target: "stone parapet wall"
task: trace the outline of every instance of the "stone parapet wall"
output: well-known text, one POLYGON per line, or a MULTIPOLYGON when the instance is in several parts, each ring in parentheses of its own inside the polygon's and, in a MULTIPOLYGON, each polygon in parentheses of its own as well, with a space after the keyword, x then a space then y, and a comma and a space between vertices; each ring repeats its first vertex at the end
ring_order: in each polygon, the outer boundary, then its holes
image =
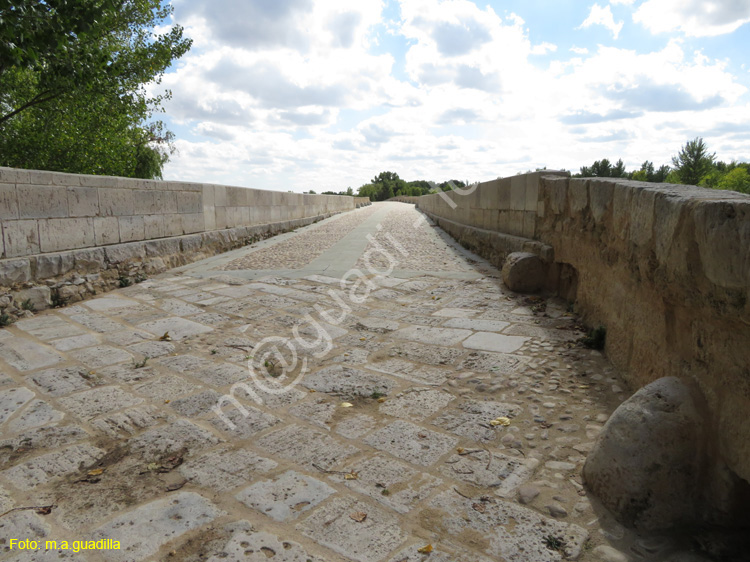
MULTIPOLYGON (((553 249, 552 265, 562 285, 561 272, 574 272, 576 280, 560 291, 573 300, 588 325, 607 328, 606 352, 613 364, 622 370, 635 389, 661 377, 672 375, 692 380, 700 387, 710 411, 705 422, 711 425, 717 455, 741 478, 750 480, 750 370, 750 196, 690 186, 642 183, 615 179, 572 179, 565 173, 537 172, 480 184, 472 194, 436 194, 420 197, 417 206, 435 219, 458 224, 447 229, 472 240, 489 237, 481 231, 497 232, 539 242, 553 249)), ((530 244, 517 241, 515 246, 543 255, 530 244)), ((496 253, 508 253, 514 246, 501 247, 496 253)))
POLYGON ((347 196, 315 195, 271 191, 208 184, 146 180, 0 168, 0 218, 2 222, 2 258, 9 258, 192 234, 236 227, 275 223, 335 213, 353 209, 362 204, 347 196))
POLYGON ((18 315, 24 302, 38 310, 60 300, 72 302, 145 276, 241 246, 271 235, 311 223, 334 214, 370 204, 369 199, 346 196, 297 194, 209 184, 144 180, 0 168, 0 210, 2 249, 0 260, 0 314, 10 313, 18 315))

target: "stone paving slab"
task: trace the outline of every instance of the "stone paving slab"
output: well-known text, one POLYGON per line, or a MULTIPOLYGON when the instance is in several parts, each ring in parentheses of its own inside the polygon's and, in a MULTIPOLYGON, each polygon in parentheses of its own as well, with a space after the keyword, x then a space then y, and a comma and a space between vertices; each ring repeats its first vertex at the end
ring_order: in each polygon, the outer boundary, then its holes
MULTIPOLYGON (((28 505, 55 505, 47 516, 24 510, 0 517, 0 528, 31 538, 113 538, 123 543, 120 551, 78 554, 58 550, 36 551, 34 560, 218 561, 229 560, 427 562, 508 560, 601 562, 599 554, 630 556, 633 562, 654 562, 668 558, 675 546, 660 546, 642 557, 629 549, 639 539, 600 513, 584 495, 580 470, 608 414, 627 396, 622 383, 602 355, 573 345, 580 334, 564 303, 546 299, 546 312, 503 290, 497 270, 444 237, 407 204, 377 204, 347 235, 341 230, 316 250, 304 230, 161 275, 73 306, 43 312, 0 331, 0 463, 0 512, 28 505), (291 377, 251 379, 248 364, 263 356, 265 338, 314 340, 326 331, 319 347, 306 349, 297 342, 294 352, 310 366, 297 385, 291 377), (218 271, 218 266, 253 255, 275 269, 218 271), (343 282, 341 276, 357 265, 372 285, 354 276, 343 282), (367 233, 394 258, 379 252, 367 233), (506 416, 509 425, 489 423, 506 416)), ((26 562, 29 556, 9 549, 0 532, 0 558, 26 562)))

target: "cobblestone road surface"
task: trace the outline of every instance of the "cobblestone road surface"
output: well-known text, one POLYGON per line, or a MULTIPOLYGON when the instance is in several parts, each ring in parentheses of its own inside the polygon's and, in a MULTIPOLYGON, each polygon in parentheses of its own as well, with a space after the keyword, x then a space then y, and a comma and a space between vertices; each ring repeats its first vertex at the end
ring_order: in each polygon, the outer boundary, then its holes
MULTIPOLYGON (((389 276, 370 275, 360 257, 351 260, 366 277, 350 276, 344 285, 339 279, 305 272, 304 261, 330 243, 304 229, 276 248, 234 263, 299 270, 296 277, 272 275, 250 281, 221 272, 166 274, 76 305, 41 313, 0 332, 0 558, 8 560, 321 561, 450 562, 667 559, 669 543, 635 538, 594 507, 582 487, 580 472, 588 451, 611 411, 626 397, 624 387, 600 353, 574 346, 581 334, 563 302, 507 294, 492 267, 449 244, 428 223, 415 230, 418 213, 406 204, 383 204, 331 221, 318 232, 342 237, 367 218, 385 217, 370 230, 380 245, 399 254, 388 233, 407 251, 389 276), (73 552, 60 541, 119 540, 121 550, 73 552), (10 539, 39 540, 37 551, 10 549, 10 539), (53 505, 49 513, 26 507, 53 505)), ((391 263, 381 255, 380 272, 391 263)))

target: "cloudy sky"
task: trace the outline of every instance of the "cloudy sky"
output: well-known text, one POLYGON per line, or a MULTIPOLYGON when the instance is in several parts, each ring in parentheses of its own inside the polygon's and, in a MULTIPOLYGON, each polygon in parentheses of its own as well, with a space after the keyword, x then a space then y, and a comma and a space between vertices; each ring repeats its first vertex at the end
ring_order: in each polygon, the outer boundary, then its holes
POLYGON ((194 41, 192 50, 169 70, 160 86, 170 88, 174 97, 166 105, 165 121, 176 134, 178 152, 165 169, 165 178, 298 191, 356 188, 383 170, 394 171, 406 179, 483 181, 541 167, 574 170, 602 158, 623 159, 630 170, 648 159, 665 165, 686 141, 701 135, 720 159, 750 161, 750 0, 508 0, 173 0, 174 18, 194 41))

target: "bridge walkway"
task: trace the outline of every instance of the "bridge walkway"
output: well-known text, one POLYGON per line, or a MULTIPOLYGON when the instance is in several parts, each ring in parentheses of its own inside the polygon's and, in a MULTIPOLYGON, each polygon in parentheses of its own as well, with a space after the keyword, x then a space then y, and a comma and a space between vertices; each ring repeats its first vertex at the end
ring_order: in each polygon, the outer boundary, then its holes
POLYGON ((620 560, 609 544, 639 559, 664 559, 664 550, 647 549, 591 503, 582 486, 580 469, 605 419, 627 395, 623 385, 601 354, 575 345, 582 334, 562 301, 509 294, 502 286, 496 268, 460 247, 410 205, 382 202, 185 267, 75 305, 43 312, 0 331, 0 520, 2 557, 11 560, 109 560, 456 561, 620 560), (72 552, 60 542, 86 539, 119 541, 120 550, 72 552), (39 540, 35 553, 9 549, 10 538, 39 540), (49 513, 19 508, 52 505, 49 513))

